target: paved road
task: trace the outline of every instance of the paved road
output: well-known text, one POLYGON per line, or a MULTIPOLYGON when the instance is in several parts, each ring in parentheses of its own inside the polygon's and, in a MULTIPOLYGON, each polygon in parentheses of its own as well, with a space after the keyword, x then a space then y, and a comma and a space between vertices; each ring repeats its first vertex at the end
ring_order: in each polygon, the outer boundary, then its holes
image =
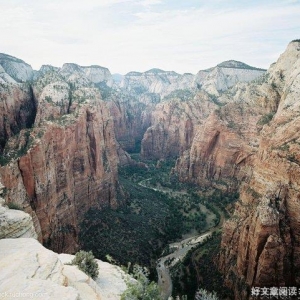
MULTIPOLYGON (((201 235, 197 235, 193 237, 190 237, 179 242, 169 244, 169 248, 174 251, 172 253, 158 259, 156 268, 158 276, 158 284, 161 290, 162 299, 167 300, 171 297, 173 288, 172 281, 170 274, 169 268, 173 267, 178 262, 183 260, 186 254, 191 250, 193 246, 203 242, 204 239, 212 235, 212 232, 221 227, 224 220, 224 216, 223 212, 219 210, 220 215, 221 215, 219 224, 211 228, 201 235)), ((146 188, 161 192, 166 193, 166 191, 162 188, 154 188, 145 184, 145 183, 151 179, 151 178, 139 182, 139 185, 146 188)), ((170 188, 166 190, 170 193, 170 188)))

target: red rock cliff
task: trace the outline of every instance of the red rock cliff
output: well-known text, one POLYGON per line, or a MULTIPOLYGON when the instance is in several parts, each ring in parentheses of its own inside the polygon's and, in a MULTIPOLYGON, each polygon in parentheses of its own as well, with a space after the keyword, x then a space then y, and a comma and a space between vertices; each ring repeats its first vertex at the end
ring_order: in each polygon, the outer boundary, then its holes
POLYGON ((17 200, 33 217, 37 232, 45 245, 55 251, 60 252, 74 252, 77 248, 78 225, 89 208, 116 207, 118 183, 117 178, 117 169, 118 159, 114 134, 113 123, 105 103, 100 100, 100 94, 97 90, 87 87, 72 89, 62 79, 57 83, 49 82, 44 78, 44 84, 38 82, 34 87, 37 104, 37 110, 36 126, 30 130, 25 130, 9 140, 4 152, 6 158, 11 158, 9 163, 1 167, 0 172, 3 183, 8 190, 6 197, 8 202, 17 200))
POLYGON ((263 126, 260 136, 259 148, 253 159, 253 168, 251 174, 241 188, 240 199, 236 205, 233 217, 225 223, 219 259, 219 265, 226 278, 226 283, 235 291, 235 299, 249 299, 250 295, 250 287, 255 286, 265 287, 280 286, 300 286, 300 226, 299 222, 300 210, 299 200, 300 196, 300 129, 299 106, 300 68, 300 42, 292 42, 281 56, 275 65, 271 67, 268 73, 268 82, 271 88, 278 93, 280 101, 276 113, 271 121, 263 126))
POLYGON ((142 142, 141 155, 147 159, 156 159, 176 157, 190 147, 198 127, 205 121, 211 111, 217 107, 215 103, 210 100, 209 96, 205 93, 199 92, 189 100, 185 101, 176 97, 160 103, 154 109, 151 116, 151 127, 148 128, 144 135, 142 142))

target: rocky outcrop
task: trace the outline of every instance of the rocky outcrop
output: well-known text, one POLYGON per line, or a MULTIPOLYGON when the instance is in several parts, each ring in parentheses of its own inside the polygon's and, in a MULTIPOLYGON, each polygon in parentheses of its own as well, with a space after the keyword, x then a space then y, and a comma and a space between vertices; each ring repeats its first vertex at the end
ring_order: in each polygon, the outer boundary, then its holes
POLYGON ((151 113, 159 100, 157 96, 153 94, 144 94, 138 97, 123 91, 117 91, 107 99, 107 104, 110 110, 114 123, 115 135, 117 140, 123 149, 130 152, 140 152, 141 141, 145 132, 151 123, 151 113))
POLYGON ((177 156, 190 147, 197 129, 205 120, 213 109, 217 107, 207 94, 199 92, 196 95, 188 93, 190 98, 186 100, 177 96, 172 96, 172 99, 159 103, 155 108, 151 116, 151 125, 145 133, 142 141, 141 156, 147 159, 156 159, 177 157, 177 156))
POLYGON ((31 298, 62 299, 78 300, 82 299, 97 300, 102 299, 119 300, 122 292, 126 289, 126 285, 124 281, 125 274, 117 267, 97 260, 100 271, 99 277, 94 280, 81 271, 75 266, 64 264, 70 262, 74 256, 66 255, 59 255, 45 248, 34 239, 21 238, 19 239, 6 239, 0 240, 0 253, 1 251, 0 266, 1 271, 0 278, 0 291, 1 295, 5 295, 4 299, 14 299, 17 297, 31 298))
POLYGON ((5 205, 5 201, 2 197, 4 186, 0 183, 0 239, 7 238, 20 238, 18 237, 26 238, 24 237, 33 238, 38 238, 34 228, 32 219, 30 215, 20 210, 10 209, 5 205))
POLYGON ((73 81, 69 82, 59 73, 48 72, 33 84, 32 91, 37 108, 37 114, 35 119, 34 128, 20 131, 19 135, 11 137, 6 144, 3 154, 3 165, 0 170, 2 181, 7 189, 6 202, 17 202, 24 210, 32 215, 38 235, 46 246, 58 252, 74 252, 78 247, 77 243, 78 225, 83 219, 84 214, 92 207, 100 208, 117 206, 117 193, 118 189, 117 172, 118 159, 113 127, 113 123, 106 105, 100 98, 100 93, 91 82, 85 82, 86 79, 76 81, 76 86, 72 85, 73 81))
POLYGON ((137 94, 148 93, 152 93, 159 94, 162 98, 167 95, 176 90, 182 90, 194 88, 194 84, 193 80, 195 75, 188 73, 182 75, 177 73, 173 71, 165 71, 158 69, 152 69, 143 73, 137 72, 131 72, 125 75, 122 79, 120 86, 126 90, 131 91, 137 94))
POLYGON ((218 96, 220 95, 220 92, 224 92, 238 83, 245 82, 250 82, 264 74, 265 74, 266 70, 256 68, 245 64, 241 62, 230 60, 232 61, 226 61, 217 65, 216 67, 205 70, 199 71, 195 77, 195 81, 200 88, 205 91, 211 94, 218 96))
MULTIPOLYGON (((141 143, 141 153, 144 158, 149 159, 157 159, 177 156, 190 147, 198 126, 203 123, 211 111, 215 109, 219 104, 216 98, 222 92, 227 90, 239 82, 247 82, 255 79, 266 72, 263 70, 254 68, 240 62, 232 61, 220 63, 217 67, 202 71, 195 76, 191 74, 185 74, 181 75, 174 72, 169 72, 158 69, 153 69, 143 73, 135 72, 131 72, 125 75, 120 83, 121 89, 120 93, 125 90, 135 96, 135 101, 131 98, 129 101, 131 107, 128 110, 124 109, 124 102, 119 104, 119 109, 113 108, 112 113, 115 120, 118 120, 118 124, 115 123, 116 133, 117 138, 122 146, 126 144, 124 141, 131 141, 125 146, 125 150, 132 151, 134 142, 141 141, 141 133, 144 135, 141 143), (141 104, 145 104, 142 98, 149 95, 156 95, 157 100, 153 101, 157 105, 151 106, 147 105, 142 112, 148 112, 147 118, 140 113, 141 109, 141 104), (132 112, 133 117, 131 119, 126 116, 125 112, 132 112), (138 128, 140 134, 134 134, 138 128), (128 128, 133 128, 133 130, 128 130, 128 128), (123 114, 119 112, 123 110, 123 114)), ((226 104, 229 99, 225 99, 226 104)))
POLYGON ((213 185, 222 188, 237 188, 242 180, 244 180, 251 172, 251 167, 253 163, 253 156, 257 151, 260 139, 260 131, 262 128, 264 118, 272 115, 277 108, 280 97, 278 93, 267 80, 267 75, 250 84, 240 83, 218 97, 210 94, 209 100, 215 103, 215 107, 209 111, 210 115, 195 132, 190 148, 181 155, 177 161, 174 171, 179 177, 180 181, 191 182, 205 186, 209 186, 213 185))
POLYGON ((300 41, 290 42, 287 49, 280 57, 276 64, 271 66, 268 72, 268 84, 278 95, 279 101, 276 113, 273 118, 264 115, 264 125, 261 130, 259 148, 253 159, 253 169, 251 174, 242 186, 240 194, 240 200, 236 205, 234 215, 224 226, 219 263, 220 268, 225 275, 226 283, 234 290, 236 299, 246 299, 250 297, 250 287, 255 286, 261 287, 284 286, 300 286, 300 262, 299 258, 300 250, 300 229, 299 222, 300 208, 299 204, 300 152, 300 120, 298 114, 299 109, 300 63, 300 41))
POLYGON ((30 127, 33 125, 35 119, 36 109, 31 88, 27 84, 7 83, 0 83, 0 150, 0 155, 3 150, 8 139, 12 136, 16 134, 22 129, 30 127))
MULTIPOLYGON (((0 65, 5 71, 5 73, 9 75, 14 81, 15 82, 24 82, 29 81, 33 78, 34 74, 34 72, 30 65, 19 59, 12 56, 6 54, 0 53, 0 65)), ((0 72, 1 74, 1 70, 0 68, 0 72)))
POLYGON ((95 65, 91 66, 80 66, 76 64, 72 63, 65 63, 59 71, 60 74, 69 82, 76 84, 80 83, 80 85, 88 84, 91 82, 97 84, 104 83, 108 86, 112 86, 113 82, 112 75, 108 69, 100 66, 95 65))

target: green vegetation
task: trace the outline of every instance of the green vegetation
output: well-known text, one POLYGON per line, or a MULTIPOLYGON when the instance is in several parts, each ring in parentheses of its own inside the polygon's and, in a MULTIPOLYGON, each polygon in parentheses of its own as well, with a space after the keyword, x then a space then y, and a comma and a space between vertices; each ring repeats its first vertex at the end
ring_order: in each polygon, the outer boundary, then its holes
MULTIPOLYGON (((203 244, 196 246, 196 248, 188 254, 182 262, 178 264, 172 274, 173 288, 174 286, 173 295, 187 295, 189 299, 194 299, 194 296, 199 286, 211 292, 215 292, 223 299, 232 299, 231 292, 223 286, 222 274, 218 271, 215 260, 219 252, 221 239, 220 232, 207 239, 203 244)), ((206 298, 198 298, 202 300, 206 298)))
MULTIPOLYGON (((116 209, 105 208, 101 210, 91 209, 86 213, 85 218, 80 225, 79 240, 83 250, 92 250, 96 257, 107 261, 111 255, 116 263, 126 265, 130 262, 149 267, 152 280, 155 279, 155 263, 170 242, 181 240, 184 235, 188 236, 197 233, 205 232, 209 227, 218 225, 223 215, 227 215, 226 206, 236 200, 240 196, 236 193, 226 193, 218 190, 202 189, 194 185, 179 182, 175 176, 169 174, 176 161, 172 160, 166 161, 161 160, 157 162, 149 161, 135 165, 119 168, 119 181, 122 188, 118 194, 118 200, 122 205, 116 209)), ((198 249, 196 245, 194 249, 188 254, 181 266, 175 268, 180 272, 174 277, 175 295, 182 298, 186 295, 191 300, 199 286, 194 263, 190 261, 194 256, 194 250, 198 249)), ((129 292, 137 291, 137 287, 130 286, 129 292)), ((133 154, 132 158, 139 160, 139 154, 133 154)), ((209 285, 203 286, 208 289, 209 285)), ((135 299, 145 299, 143 298, 131 298, 135 299)))
POLYGON ((129 261, 150 267, 159 256, 163 248, 171 241, 181 239, 182 235, 194 231, 202 232, 206 227, 206 216, 201 210, 201 203, 198 203, 199 198, 194 195, 175 193, 167 190, 166 192, 156 191, 148 187, 141 186, 144 183, 151 186, 152 182, 154 188, 158 185, 166 188, 171 185, 169 173, 173 162, 162 162, 159 168, 149 163, 149 167, 130 166, 121 168, 119 174, 119 181, 122 187, 122 191, 119 196, 119 202, 124 204, 115 210, 108 208, 100 210, 95 209, 91 209, 86 213, 85 218, 80 225, 80 234, 79 238, 84 250, 92 250, 96 257, 104 260, 107 253, 114 257, 119 263, 126 265, 129 261), (105 245, 105 248, 100 245, 105 245))
POLYGON ((218 300, 220 299, 216 296, 215 292, 211 293, 206 290, 201 288, 201 289, 198 290, 195 296, 195 300, 218 300))
POLYGON ((0 165, 4 165, 8 164, 11 160, 18 158, 26 154, 27 152, 33 144, 34 140, 32 136, 31 135, 32 129, 24 129, 19 132, 19 133, 12 137, 11 138, 6 144, 3 152, 0 156, 0 165), (15 146, 13 145, 17 145, 17 149, 15 146))
POLYGON ((102 100, 106 100, 107 99, 113 94, 113 89, 110 87, 104 82, 99 82, 101 83, 96 83, 95 86, 99 89, 101 96, 102 100))
POLYGON ((163 100, 166 101, 168 101, 172 99, 180 99, 180 101, 187 101, 193 99, 195 96, 195 92, 192 91, 188 89, 180 89, 173 91, 165 97, 164 98, 163 100))
POLYGON ((22 211, 24 210, 22 206, 18 204, 13 202, 8 202, 10 203, 7 203, 8 208, 11 209, 18 210, 22 210, 22 211))
POLYGON ((223 106, 226 104, 221 102, 220 102, 217 96, 213 95, 214 94, 209 94, 210 100, 214 103, 219 106, 223 106))
POLYGON ((137 280, 133 281, 132 279, 127 279, 127 289, 123 292, 121 296, 121 300, 161 300, 159 286, 154 282, 149 280, 149 272, 147 269, 140 266, 136 264, 133 267, 133 277, 137 280))
POLYGON ((274 117, 275 113, 271 112, 271 113, 266 114, 261 117, 257 123, 257 125, 261 125, 262 127, 262 125, 269 124, 269 123, 272 119, 274 117))
POLYGON ((75 254, 75 257, 70 264, 78 266, 78 268, 89 276, 93 278, 93 279, 97 278, 98 274, 99 274, 99 270, 97 262, 96 262, 93 254, 90 250, 89 252, 84 251, 80 251, 75 254))

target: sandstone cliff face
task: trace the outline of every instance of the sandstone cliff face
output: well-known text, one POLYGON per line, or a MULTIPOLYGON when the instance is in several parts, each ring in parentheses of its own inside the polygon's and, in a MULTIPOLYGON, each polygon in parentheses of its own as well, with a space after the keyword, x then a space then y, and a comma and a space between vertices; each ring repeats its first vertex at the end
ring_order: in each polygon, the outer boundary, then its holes
POLYGON ((156 159, 176 157, 190 147, 197 129, 205 120, 208 116, 210 112, 216 108, 216 104, 211 101, 207 94, 199 92, 194 96, 194 94, 191 99, 185 100, 175 97, 162 102, 157 105, 151 115, 151 122, 152 126, 148 128, 143 137, 141 152, 142 157, 149 159, 156 159))
POLYGON ((145 94, 138 96, 134 94, 132 95, 123 91, 117 91, 107 99, 107 104, 110 110, 114 123, 115 135, 117 140, 123 149, 130 152, 139 152, 141 141, 146 130, 151 124, 151 113, 159 99, 157 95, 151 94, 145 94))
MULTIPOLYGON (((156 106, 146 106, 144 110, 148 112, 148 117, 142 116, 140 112, 141 107, 138 107, 135 102, 134 107, 139 108, 134 111, 132 120, 123 115, 113 112, 114 118, 119 120, 119 124, 115 124, 117 138, 123 147, 123 141, 120 137, 130 141, 133 145, 133 135, 137 141, 140 137, 140 133, 145 132, 141 144, 141 153, 143 158, 150 159, 157 159, 177 156, 190 147, 198 126, 203 123, 211 111, 217 107, 216 98, 220 91, 225 91, 239 82, 245 82, 250 81, 262 75, 265 71, 251 67, 239 62, 229 61, 221 64, 214 68, 200 72, 195 76, 191 74, 180 75, 174 72, 168 72, 157 69, 153 69, 143 73, 131 72, 124 76, 120 85, 125 90, 136 96, 137 101, 141 103, 141 99, 150 93, 157 96, 157 102, 156 106), (139 134, 133 134, 137 128, 140 128, 139 134), (130 124, 135 124, 140 123, 140 126, 131 127, 130 124), (149 125, 147 129, 142 125, 149 125), (134 129, 129 132, 128 128, 134 129), (126 122, 122 121, 126 118, 126 122)), ((124 109, 124 102, 119 106, 124 109)), ((125 150, 132 150, 128 146, 125 150)), ((133 105, 132 99, 129 103, 133 105)))
POLYGON ((199 127, 192 142, 191 146, 177 161, 175 169, 181 181, 193 182, 202 185, 209 185, 219 183, 235 185, 246 177, 251 169, 253 155, 257 150, 260 138, 259 131, 261 128, 259 122, 263 115, 272 111, 272 103, 277 101, 277 93, 272 92, 270 88, 266 86, 260 87, 256 85, 251 86, 241 85, 230 93, 218 99, 219 103, 219 107, 209 116, 203 125, 199 127), (265 105, 266 99, 269 101, 270 105, 265 105), (240 88, 244 90, 242 94, 239 92, 240 88))
POLYGON ((34 122, 36 110, 35 103, 34 103, 32 90, 28 84, 20 84, 13 82, 9 83, 5 82, 0 84, 0 149, 0 153, 2 153, 7 140, 12 136, 18 133, 21 129, 31 127, 34 122))
POLYGON ((98 260, 97 261, 100 271, 99 276, 94 280, 81 271, 75 266, 64 264, 72 262, 73 256, 64 254, 59 255, 45 248, 34 239, 24 238, 18 239, 4 239, 0 240, 0 250, 1 252, 0 265, 1 272, 0 277, 0 293, 7 299, 14 299, 21 296, 27 299, 34 298, 51 299, 55 300, 59 299, 76 300, 84 299, 87 300, 119 300, 121 294, 126 288, 126 283, 124 282, 125 274, 120 268, 98 260))
POLYGON ((195 77, 195 82, 200 86, 202 90, 214 95, 219 96, 220 92, 224 92, 238 83, 243 82, 249 82, 255 79, 264 74, 266 70, 256 68, 252 67, 240 62, 236 61, 227 61, 217 65, 216 67, 207 70, 199 71, 195 77))
POLYGON ((300 155, 300 136, 299 132, 300 120, 298 114, 299 109, 300 63, 300 42, 292 42, 281 56, 275 65, 271 66, 268 73, 268 82, 270 86, 279 96, 279 104, 276 113, 271 121, 263 126, 260 136, 259 148, 253 159, 253 171, 241 188, 240 200, 236 205, 235 212, 233 216, 224 226, 219 263, 220 268, 225 275, 227 284, 235 290, 235 299, 247 299, 249 295, 249 287, 256 286, 300 286, 300 262, 299 257, 300 231, 299 220, 300 210, 299 201, 300 155))
POLYGON ((24 209, 32 215, 38 235, 46 246, 58 252, 74 252, 78 247, 77 243, 78 225, 87 210, 92 207, 117 207, 117 168, 118 160, 112 120, 105 103, 100 100, 99 90, 95 89, 91 83, 76 81, 77 87, 75 87, 60 74, 50 72, 34 83, 32 88, 37 109, 34 129, 21 130, 20 134, 9 139, 5 145, 4 158, 8 163, 0 168, 0 173, 3 183, 8 190, 6 197, 7 202, 17 201, 24 209))

